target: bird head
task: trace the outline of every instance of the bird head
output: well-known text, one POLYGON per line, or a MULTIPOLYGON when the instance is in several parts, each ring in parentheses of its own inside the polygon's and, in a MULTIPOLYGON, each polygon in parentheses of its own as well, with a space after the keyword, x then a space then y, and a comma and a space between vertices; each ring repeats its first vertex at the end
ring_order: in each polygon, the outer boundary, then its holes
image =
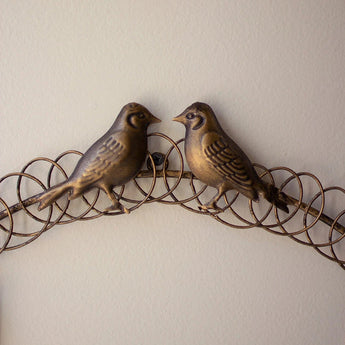
POLYGON ((129 103, 122 108, 113 126, 119 127, 119 126, 132 129, 139 130, 146 130, 150 124, 162 122, 158 118, 153 115, 149 110, 142 105, 137 103, 131 102, 133 103, 129 103))
POLYGON ((202 128, 204 129, 211 130, 220 127, 213 111, 211 107, 205 103, 195 102, 184 110, 181 114, 173 119, 173 120, 181 123, 185 126, 187 130, 197 130, 202 128))

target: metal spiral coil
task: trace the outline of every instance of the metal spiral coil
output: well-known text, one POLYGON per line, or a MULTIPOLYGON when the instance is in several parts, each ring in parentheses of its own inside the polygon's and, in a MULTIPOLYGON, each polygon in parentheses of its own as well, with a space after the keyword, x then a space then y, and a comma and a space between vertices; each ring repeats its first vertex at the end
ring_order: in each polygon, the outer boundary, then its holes
MULTIPOLYGON (((297 173, 286 167, 279 167, 268 169, 261 165, 255 164, 258 174, 284 192, 293 200, 289 215, 284 215, 275 207, 263 200, 258 203, 251 201, 234 191, 228 192, 222 202, 222 209, 217 211, 204 211, 197 207, 203 204, 203 199, 212 189, 201 183, 188 171, 184 170, 184 160, 182 152, 183 139, 176 141, 161 133, 153 133, 149 135, 151 144, 155 141, 159 140, 159 147, 167 146, 165 153, 156 152, 148 154, 147 169, 140 172, 130 185, 115 188, 115 193, 131 212, 143 205, 156 202, 173 205, 178 205, 189 211, 202 215, 209 216, 223 224, 236 229, 247 229, 258 227, 277 235, 288 237, 299 243, 313 248, 323 256, 337 263, 345 269, 345 229, 341 222, 345 209, 335 210, 338 198, 345 198, 345 189, 337 186, 324 188, 316 176, 307 172, 297 173), (325 214, 332 212, 332 217, 325 214)), ((60 199, 44 211, 38 212, 36 206, 38 196, 52 185, 57 173, 64 179, 68 179, 68 170, 64 165, 64 161, 74 158, 79 158, 83 154, 78 151, 70 150, 59 155, 55 160, 39 157, 26 164, 20 172, 10 173, 0 179, 0 191, 7 190, 11 180, 15 185, 16 200, 8 200, 13 198, 13 190, 6 195, 0 195, 0 252, 17 249, 27 245, 56 225, 67 224, 78 220, 84 221, 104 216, 124 214, 120 211, 102 212, 102 196, 99 190, 87 193, 78 200, 72 202, 60 199), (24 197, 24 193, 31 189, 26 185, 34 183, 41 190, 32 196, 24 197), (42 178, 31 172, 35 168, 42 174, 42 165, 46 165, 46 175, 42 178), (39 225, 39 229, 27 232, 31 224, 39 225), (23 230, 17 230, 20 226, 23 230)))

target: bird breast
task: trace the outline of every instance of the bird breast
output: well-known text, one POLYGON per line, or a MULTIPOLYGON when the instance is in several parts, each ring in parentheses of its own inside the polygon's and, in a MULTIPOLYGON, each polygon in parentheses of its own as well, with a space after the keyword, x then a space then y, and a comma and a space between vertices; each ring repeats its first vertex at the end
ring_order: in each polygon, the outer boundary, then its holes
POLYGON ((129 138, 128 136, 121 141, 124 149, 120 156, 117 160, 113 161, 109 167, 106 172, 105 180, 111 185, 122 185, 130 181, 138 173, 144 162, 146 157, 147 149, 147 138, 129 138))
POLYGON ((212 165, 208 160, 204 150, 205 149, 202 144, 202 136, 190 133, 186 138, 185 147, 186 160, 190 169, 195 176, 204 183, 208 185, 216 188, 220 185, 224 183, 224 178, 216 171, 212 165))

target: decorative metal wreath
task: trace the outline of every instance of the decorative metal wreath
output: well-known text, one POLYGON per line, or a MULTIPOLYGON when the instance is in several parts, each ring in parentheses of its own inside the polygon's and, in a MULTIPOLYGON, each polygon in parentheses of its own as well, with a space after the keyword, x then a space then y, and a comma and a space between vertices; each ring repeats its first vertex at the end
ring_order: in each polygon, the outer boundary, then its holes
MULTIPOLYGON (((257 203, 251 201, 234 191, 230 191, 225 194, 218 210, 199 210, 210 188, 196 179, 191 172, 184 169, 184 157, 181 148, 184 144, 184 139, 175 141, 164 134, 155 132, 149 135, 149 146, 160 147, 166 146, 164 153, 160 152, 148 153, 145 170, 141 170, 131 182, 121 187, 116 187, 114 191, 118 198, 132 212, 143 205, 155 202, 172 205, 177 205, 197 214, 211 217, 223 224, 236 229, 246 229, 258 227, 277 235, 288 237, 299 243, 313 248, 323 256, 337 263, 345 270, 345 228, 340 222, 345 213, 345 209, 335 210, 336 203, 335 198, 345 196, 345 189, 337 186, 325 188, 316 176, 307 172, 296 172, 286 167, 277 167, 268 169, 261 165, 253 164, 259 176, 275 186, 289 196, 293 202, 293 209, 288 216, 264 200, 257 203), (331 216, 325 214, 331 212, 331 216)), ((36 204, 41 193, 59 180, 68 178, 72 161, 83 155, 77 151, 71 150, 61 154, 54 160, 43 157, 36 158, 27 163, 20 172, 16 172, 5 175, 0 180, 0 253, 20 248, 27 245, 55 226, 73 222, 90 220, 103 216, 112 216, 124 214, 121 210, 106 212, 102 211, 102 195, 98 189, 91 191, 74 201, 60 199, 52 204, 46 210, 38 212, 36 204), (26 231, 35 224, 39 229, 26 231)))

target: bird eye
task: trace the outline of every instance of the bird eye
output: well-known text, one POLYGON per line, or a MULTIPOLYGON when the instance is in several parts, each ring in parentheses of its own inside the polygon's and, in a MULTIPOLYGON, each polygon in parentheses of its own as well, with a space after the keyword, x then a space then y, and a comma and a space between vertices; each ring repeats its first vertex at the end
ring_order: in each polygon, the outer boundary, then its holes
POLYGON ((140 119, 141 119, 145 118, 145 115, 144 114, 140 112, 141 113, 137 113, 137 117, 140 119))
POLYGON ((187 119, 190 120, 195 118, 195 115, 192 113, 188 113, 186 116, 187 119))

